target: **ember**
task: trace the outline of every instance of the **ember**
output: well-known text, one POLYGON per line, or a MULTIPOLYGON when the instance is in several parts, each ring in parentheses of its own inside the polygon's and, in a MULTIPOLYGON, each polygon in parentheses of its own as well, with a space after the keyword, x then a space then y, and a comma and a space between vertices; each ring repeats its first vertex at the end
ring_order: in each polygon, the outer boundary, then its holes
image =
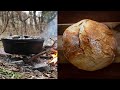
POLYGON ((49 62, 52 66, 53 65, 57 64, 58 56, 57 57, 58 53, 57 51, 53 54, 50 55, 54 58, 53 59, 48 61, 48 64, 49 62))

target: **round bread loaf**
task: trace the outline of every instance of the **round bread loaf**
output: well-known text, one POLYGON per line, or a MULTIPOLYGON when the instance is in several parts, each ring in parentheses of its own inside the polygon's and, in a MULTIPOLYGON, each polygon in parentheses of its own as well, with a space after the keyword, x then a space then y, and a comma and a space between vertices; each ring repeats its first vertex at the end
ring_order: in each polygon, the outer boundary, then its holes
POLYGON ((101 69, 111 64, 114 60, 116 48, 117 47, 116 40, 113 35, 112 31, 110 31, 108 27, 102 23, 88 19, 83 19, 85 20, 81 20, 81 21, 70 26, 64 31, 63 36, 63 46, 64 54, 68 61, 78 68, 84 70, 89 71, 93 71, 101 69))

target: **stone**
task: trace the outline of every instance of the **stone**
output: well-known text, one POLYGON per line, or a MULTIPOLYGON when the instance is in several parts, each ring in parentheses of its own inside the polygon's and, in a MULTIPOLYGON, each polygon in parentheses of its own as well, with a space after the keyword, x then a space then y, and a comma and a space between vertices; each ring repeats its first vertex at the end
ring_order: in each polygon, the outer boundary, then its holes
POLYGON ((21 66, 24 65, 24 64, 23 60, 18 60, 20 61, 14 61, 10 63, 15 64, 16 64, 21 66))
POLYGON ((43 71, 49 72, 50 70, 50 66, 48 64, 44 63, 39 63, 41 64, 35 64, 33 68, 33 70, 37 70, 41 72, 45 72, 43 71))

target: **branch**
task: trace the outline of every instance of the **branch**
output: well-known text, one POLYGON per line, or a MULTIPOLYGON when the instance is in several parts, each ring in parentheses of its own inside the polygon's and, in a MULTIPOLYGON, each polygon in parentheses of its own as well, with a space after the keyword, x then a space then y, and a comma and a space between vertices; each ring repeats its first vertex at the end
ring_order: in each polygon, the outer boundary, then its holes
POLYGON ((31 17, 29 15, 27 18, 22 21, 25 21, 29 18, 31 17))
POLYGON ((21 17, 21 12, 17 11, 17 13, 19 17, 20 21, 24 22, 23 21, 21 17))
POLYGON ((57 43, 57 40, 53 40, 51 37, 50 39, 54 41, 53 45, 51 47, 53 48, 56 49, 54 48, 56 43, 57 43))
POLYGON ((47 50, 39 53, 33 56, 29 61, 30 62, 31 62, 37 58, 41 55, 42 55, 49 52, 49 49, 47 49, 47 50))

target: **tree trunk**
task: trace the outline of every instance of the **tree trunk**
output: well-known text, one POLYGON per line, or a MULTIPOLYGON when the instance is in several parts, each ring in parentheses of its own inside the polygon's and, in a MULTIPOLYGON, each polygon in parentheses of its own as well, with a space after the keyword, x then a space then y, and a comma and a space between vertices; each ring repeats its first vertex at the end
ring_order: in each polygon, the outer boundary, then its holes
POLYGON ((33 20, 32 15, 32 11, 29 11, 30 19, 30 29, 33 29, 33 20))
POLYGON ((26 28, 27 24, 26 26, 26 21, 24 21, 23 24, 26 36, 27 34, 27 32, 26 28))
POLYGON ((12 20, 11 24, 14 30, 12 31, 16 31, 17 36, 18 34, 18 30, 16 28, 14 18, 14 11, 12 11, 11 14, 11 20, 12 20))
POLYGON ((33 17, 35 25, 35 29, 38 30, 38 26, 36 18, 36 11, 33 11, 33 17))
POLYGON ((1 33, 0 34, 0 35, 5 32, 9 22, 9 15, 8 17, 9 11, 6 11, 5 17, 4 21, 5 19, 5 23, 3 24, 5 24, 1 33))
POLYGON ((27 24, 26 22, 29 17, 25 18, 24 16, 24 19, 22 18, 21 13, 22 12, 18 12, 19 18, 24 29, 25 30, 23 31, 21 26, 21 33, 22 37, 25 31, 25 34, 27 34, 27 32, 26 28, 27 24))

